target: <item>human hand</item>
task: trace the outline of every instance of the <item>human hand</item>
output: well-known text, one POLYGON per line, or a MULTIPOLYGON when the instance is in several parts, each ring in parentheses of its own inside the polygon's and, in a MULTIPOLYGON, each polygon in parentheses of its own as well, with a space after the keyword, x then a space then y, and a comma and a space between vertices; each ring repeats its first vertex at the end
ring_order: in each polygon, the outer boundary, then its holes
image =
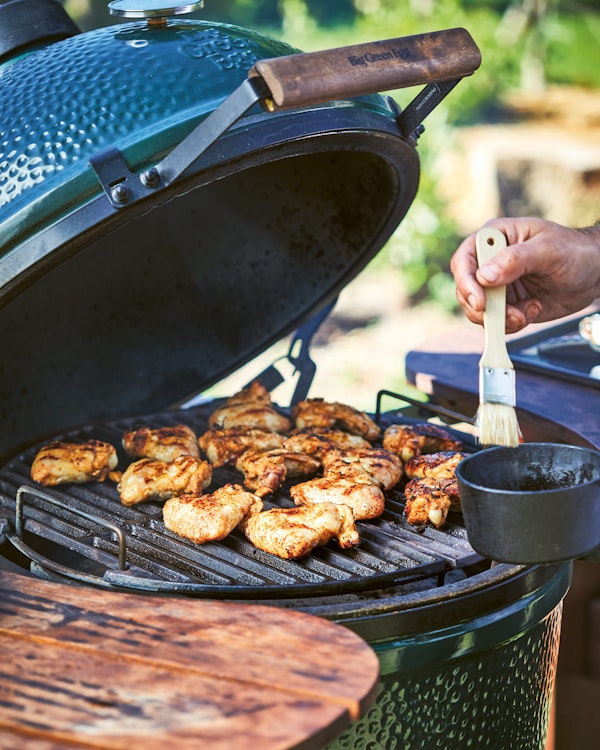
POLYGON ((571 229, 550 221, 538 218, 500 218, 485 223, 501 230, 507 238, 508 246, 480 268, 477 267, 475 232, 465 239, 452 257, 451 268, 456 284, 456 295, 469 320, 482 325, 485 305, 485 288, 496 286, 506 286, 507 311, 506 318, 506 333, 516 333, 531 323, 550 321, 581 310, 600 296, 600 226, 581 229, 571 229))

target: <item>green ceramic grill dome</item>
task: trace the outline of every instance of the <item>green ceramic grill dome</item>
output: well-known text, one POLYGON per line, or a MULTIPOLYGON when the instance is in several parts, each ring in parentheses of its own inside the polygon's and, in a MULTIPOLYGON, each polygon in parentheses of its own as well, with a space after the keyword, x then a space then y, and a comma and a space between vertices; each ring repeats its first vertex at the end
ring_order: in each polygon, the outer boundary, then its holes
POLYGON ((241 85, 256 62, 296 52, 284 43, 234 26, 174 18, 155 24, 142 20, 81 33, 6 60, 0 74, 0 335, 12 358, 0 363, 1 416, 7 429, 3 448, 72 424, 163 408, 202 390, 276 342, 325 305, 377 253, 406 213, 418 188, 419 162, 415 144, 402 136, 397 123, 398 108, 387 96, 367 95, 272 113, 256 105, 195 157, 175 182, 128 206, 113 205, 92 163, 116 153, 132 174, 157 165, 241 85), (56 347, 57 335, 70 345, 56 347))
MULTIPOLYGON (((249 69, 260 59, 292 53, 296 50, 281 42, 237 27, 176 19, 161 27, 153 27, 142 21, 104 28, 55 43, 4 65, 0 72, 0 108, 4 115, 0 127, 0 195, 3 247, 33 225, 40 226, 96 195, 100 187, 88 163, 89 158, 108 146, 121 149, 132 169, 156 162, 178 143, 204 117, 212 111, 246 78, 249 69)), ((361 100, 360 108, 386 109, 380 96, 361 100)), ((345 107, 356 107, 357 103, 345 102, 345 107)))

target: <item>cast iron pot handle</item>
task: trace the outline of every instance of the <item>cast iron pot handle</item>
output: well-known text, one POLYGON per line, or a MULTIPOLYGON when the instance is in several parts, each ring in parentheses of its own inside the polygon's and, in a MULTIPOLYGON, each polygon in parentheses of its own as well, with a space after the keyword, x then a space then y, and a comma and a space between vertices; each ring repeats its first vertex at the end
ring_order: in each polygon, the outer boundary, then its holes
POLYGON ((481 53, 471 36, 463 27, 310 53, 301 53, 259 61, 249 73, 261 77, 270 89, 272 99, 269 103, 273 109, 285 109, 323 103, 327 101, 369 94, 417 85, 451 80, 471 75, 481 64, 481 53))

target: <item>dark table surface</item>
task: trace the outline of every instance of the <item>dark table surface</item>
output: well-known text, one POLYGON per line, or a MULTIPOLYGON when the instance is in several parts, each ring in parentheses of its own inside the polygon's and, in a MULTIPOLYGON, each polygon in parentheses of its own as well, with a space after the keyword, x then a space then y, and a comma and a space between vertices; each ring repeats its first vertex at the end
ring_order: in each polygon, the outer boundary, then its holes
MULTIPOLYGON (((587 386, 578 383, 520 369, 516 366, 517 415, 525 442, 561 442, 600 449, 600 388, 596 385, 587 386)), ((478 388, 479 362, 483 346, 483 330, 479 327, 465 322, 458 323, 456 329, 442 339, 433 338, 417 350, 409 352, 406 358, 406 373, 408 381, 430 397, 431 401, 470 417, 475 416, 478 406, 478 388)), ((509 336, 509 342, 513 343, 519 339, 509 336)))

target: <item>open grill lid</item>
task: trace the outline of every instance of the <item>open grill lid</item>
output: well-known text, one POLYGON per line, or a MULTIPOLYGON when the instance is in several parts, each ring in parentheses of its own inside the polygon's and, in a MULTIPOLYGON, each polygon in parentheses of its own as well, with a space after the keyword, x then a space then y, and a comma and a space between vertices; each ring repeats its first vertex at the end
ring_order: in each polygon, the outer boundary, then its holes
POLYGON ((419 165, 414 136, 421 121, 463 76, 471 74, 480 64, 479 51, 466 30, 458 29, 304 55, 276 40, 229 25, 153 17, 76 35, 4 63, 0 73, 0 108, 3 112, 0 147, 0 333, 4 354, 0 366, 0 453, 76 424, 160 409, 199 392, 245 363, 325 306, 381 248, 407 212, 418 187, 419 165), (415 85, 426 86, 403 111, 376 91, 415 85))

